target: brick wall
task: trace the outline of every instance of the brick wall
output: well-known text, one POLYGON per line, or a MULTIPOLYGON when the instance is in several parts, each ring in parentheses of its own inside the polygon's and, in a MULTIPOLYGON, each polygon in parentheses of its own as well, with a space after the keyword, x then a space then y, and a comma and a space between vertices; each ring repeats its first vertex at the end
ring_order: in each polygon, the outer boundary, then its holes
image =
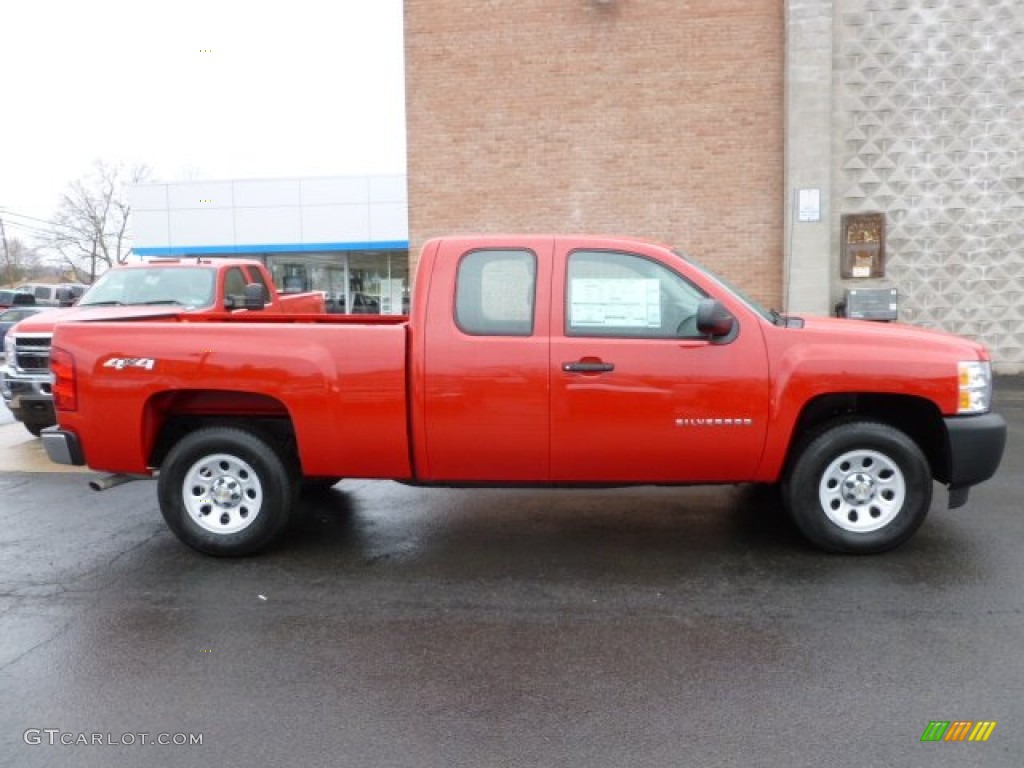
POLYGON ((476 0, 472 1, 405 0, 410 239, 414 255, 426 237, 453 232, 579 232, 636 235, 666 241, 691 253, 764 301, 778 306, 782 296, 783 142, 783 81, 784 29, 782 0, 476 0))

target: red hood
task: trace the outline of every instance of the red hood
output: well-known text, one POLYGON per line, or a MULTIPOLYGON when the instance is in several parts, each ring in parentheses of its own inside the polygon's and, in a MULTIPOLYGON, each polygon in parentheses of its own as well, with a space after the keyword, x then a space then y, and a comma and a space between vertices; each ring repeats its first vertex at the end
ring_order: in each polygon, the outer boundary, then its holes
MULTIPOLYGON (((862 343, 869 342, 880 347, 897 346, 912 358, 914 349, 920 350, 945 351, 955 355, 956 359, 965 360, 975 359, 989 360, 989 353, 985 346, 972 340, 941 331, 928 329, 905 324, 821 317, 805 317, 802 332, 827 335, 832 340, 855 339, 862 343)), ((793 329, 798 333, 802 330, 793 329)))
POLYGON ((55 323, 69 321, 92 321, 165 317, 181 314, 184 308, 177 306, 159 305, 161 306, 99 306, 95 307, 83 306, 49 310, 33 315, 18 322, 13 329, 16 333, 52 333, 55 323))

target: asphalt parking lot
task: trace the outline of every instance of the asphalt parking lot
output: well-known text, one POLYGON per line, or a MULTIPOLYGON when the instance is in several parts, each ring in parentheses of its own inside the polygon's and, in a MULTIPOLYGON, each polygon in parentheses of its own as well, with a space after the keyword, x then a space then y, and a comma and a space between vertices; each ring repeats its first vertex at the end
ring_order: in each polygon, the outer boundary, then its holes
POLYGON ((260 557, 222 561, 188 551, 163 527, 151 480, 97 494, 86 490, 83 473, 42 472, 38 447, 17 424, 0 425, 0 766, 557 766, 1014 766, 1024 765, 1024 380, 999 380, 995 407, 1010 423, 1009 449, 997 478, 974 490, 967 508, 947 512, 941 491, 921 532, 899 551, 872 557, 825 556, 803 545, 768 493, 745 487, 554 492, 416 490, 388 482, 345 481, 323 497, 304 502, 304 517, 282 547, 260 557), (930 721, 995 721, 988 742, 921 742, 930 721))

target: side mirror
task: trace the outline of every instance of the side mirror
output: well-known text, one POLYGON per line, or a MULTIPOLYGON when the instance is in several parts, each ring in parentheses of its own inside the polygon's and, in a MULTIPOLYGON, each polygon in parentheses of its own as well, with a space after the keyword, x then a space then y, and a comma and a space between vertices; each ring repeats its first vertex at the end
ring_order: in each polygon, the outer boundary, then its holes
POLYGON ((263 285, 259 283, 250 283, 245 286, 244 303, 244 308, 248 310, 263 310, 267 299, 263 285))
POLYGON ((701 333, 713 338, 719 338, 729 336, 735 329, 735 318, 719 300, 707 298, 700 301, 697 312, 697 330, 701 333))
POLYGON ((244 309, 250 311, 260 311, 264 309, 267 297, 263 285, 256 283, 249 283, 245 287, 243 296, 229 295, 225 297, 225 309, 229 310, 244 309))

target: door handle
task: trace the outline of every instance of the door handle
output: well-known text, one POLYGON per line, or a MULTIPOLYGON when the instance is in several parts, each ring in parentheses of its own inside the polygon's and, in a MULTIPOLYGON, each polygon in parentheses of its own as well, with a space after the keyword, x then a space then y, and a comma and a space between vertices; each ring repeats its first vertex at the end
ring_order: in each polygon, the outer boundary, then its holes
POLYGON ((564 372, 579 373, 601 373, 613 371, 615 367, 613 363, 608 363, 597 360, 582 360, 574 362, 566 362, 561 365, 564 372))

